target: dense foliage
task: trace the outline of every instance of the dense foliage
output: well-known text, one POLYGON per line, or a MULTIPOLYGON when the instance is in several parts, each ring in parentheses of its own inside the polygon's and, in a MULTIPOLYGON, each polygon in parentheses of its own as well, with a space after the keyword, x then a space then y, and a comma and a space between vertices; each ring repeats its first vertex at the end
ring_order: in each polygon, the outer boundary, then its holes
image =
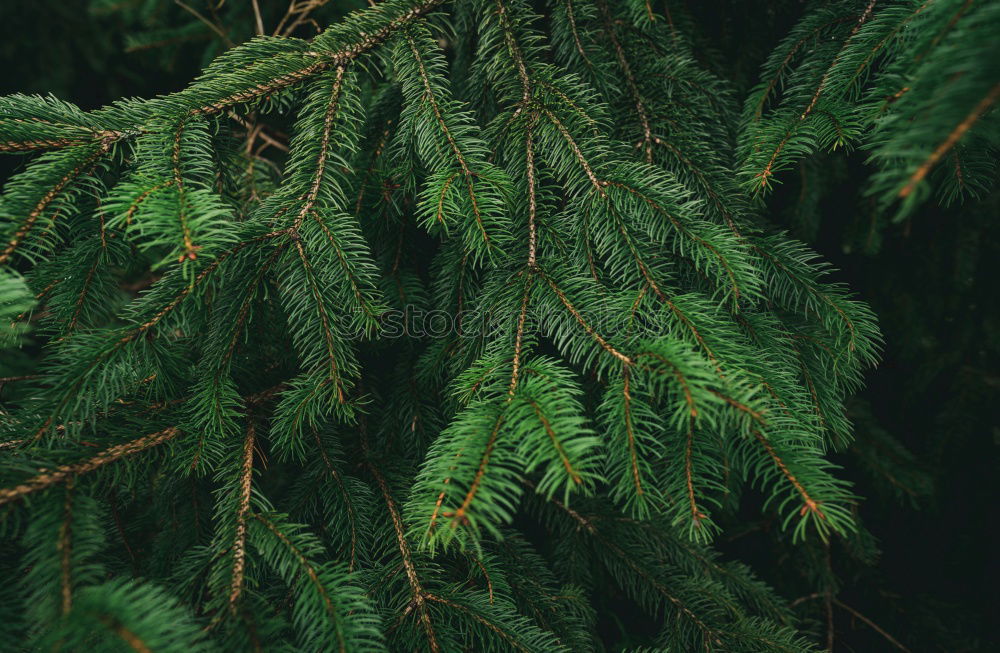
MULTIPOLYGON (((183 3, 177 11, 191 21, 130 36, 129 48, 143 49, 211 30, 205 70, 182 91, 87 111, 49 95, 0 96, 0 151, 28 156, 0 200, 0 293, 5 383, 0 428, 2 526, 0 636, 17 650, 497 650, 804 650, 832 641, 835 606, 866 622, 886 646, 901 643, 838 597, 831 553, 838 546, 862 563, 876 555, 851 476, 864 469, 906 498, 927 495, 931 479, 864 404, 851 399, 883 347, 874 316, 808 247, 777 227, 788 211, 797 236, 814 238, 844 150, 858 149, 867 169, 854 177, 869 222, 847 238, 848 246, 877 252, 887 224, 910 221, 929 204, 989 206, 997 163, 1000 4, 949 1, 817 2, 771 43, 753 85, 742 85, 693 12, 644 2, 393 0, 318 24, 325 2, 292 2, 287 10, 247 3, 226 23, 183 3), (784 597, 736 557, 717 553, 727 538, 764 524, 773 553, 804 567, 815 594, 784 597), (784 180, 799 184, 795 201, 782 196, 784 180)), ((94 9, 150 25, 166 20, 158 2, 94 3, 94 9)))

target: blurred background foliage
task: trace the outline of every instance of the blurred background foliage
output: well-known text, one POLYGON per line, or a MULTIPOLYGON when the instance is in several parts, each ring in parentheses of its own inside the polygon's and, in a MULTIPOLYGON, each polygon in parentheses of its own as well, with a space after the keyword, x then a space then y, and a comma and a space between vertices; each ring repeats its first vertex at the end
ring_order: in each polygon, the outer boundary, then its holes
MULTIPOLYGON (((942 207, 930 202, 901 222, 892 224, 863 193, 870 172, 863 151, 816 154, 802 161, 767 200, 769 219, 815 248, 841 271, 837 275, 877 312, 885 338, 884 360, 850 408, 858 436, 851 450, 839 456, 865 500, 860 514, 874 538, 834 542, 829 549, 785 548, 770 522, 754 522, 759 512, 751 508, 720 548, 748 561, 814 623, 818 634, 827 629, 826 591, 833 590, 837 650, 888 650, 887 633, 911 650, 990 651, 996 573, 994 528, 1000 416, 1000 321, 996 267, 1000 254, 1000 193, 995 189, 977 202, 942 207)), ((259 31, 307 37, 366 2, 338 0, 258 0, 259 16, 250 0, 34 0, 0 7, 0 93, 49 93, 89 110, 130 95, 146 97, 182 89, 215 56, 259 31)), ((758 81, 760 65, 807 9, 802 1, 686 0, 665 7, 697 38, 702 63, 728 79, 742 96, 758 81)), ((24 165, 19 156, 0 159, 0 179, 24 165)), ((18 361, 5 361, 5 369, 17 371, 18 361)))

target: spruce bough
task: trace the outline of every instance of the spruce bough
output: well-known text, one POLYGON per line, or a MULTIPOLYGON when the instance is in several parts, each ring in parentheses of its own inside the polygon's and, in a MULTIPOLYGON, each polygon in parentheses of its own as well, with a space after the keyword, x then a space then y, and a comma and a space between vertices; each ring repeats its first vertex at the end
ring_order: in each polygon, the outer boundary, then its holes
POLYGON ((0 275, 5 357, 26 341, 41 346, 40 363, 0 416, 4 583, 0 634, 23 649, 104 646, 128 650, 577 651, 638 644, 681 650, 807 650, 788 604, 742 564, 721 559, 710 546, 746 495, 757 493, 790 539, 822 542, 857 531, 857 499, 827 456, 852 441, 843 403, 877 359, 880 340, 874 317, 805 246, 768 227, 764 197, 783 170, 814 151, 857 144, 873 150, 872 196, 904 216, 939 183, 944 202, 982 190, 972 165, 956 185, 929 174, 946 154, 984 160, 997 93, 989 63, 958 79, 952 93, 919 82, 965 54, 954 41, 987 37, 974 26, 997 20, 996 6, 976 9, 955 28, 949 3, 842 3, 808 13, 772 56, 740 112, 731 86, 704 66, 683 31, 643 2, 554 2, 544 22, 518 0, 391 1, 354 14, 311 39, 260 37, 227 51, 181 92, 86 112, 52 97, 0 97, 0 152, 38 154, 5 185, 0 275), (600 643, 595 622, 616 608, 606 586, 640 607, 658 628, 649 638, 600 643), (287 157, 275 164, 251 155, 240 127, 271 118, 294 122, 287 157), (928 117, 921 104, 943 96, 949 108, 928 117))

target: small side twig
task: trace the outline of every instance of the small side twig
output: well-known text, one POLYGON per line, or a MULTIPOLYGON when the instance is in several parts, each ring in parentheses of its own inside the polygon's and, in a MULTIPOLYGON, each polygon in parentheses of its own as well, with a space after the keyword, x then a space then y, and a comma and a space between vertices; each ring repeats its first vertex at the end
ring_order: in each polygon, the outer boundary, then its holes
POLYGON ((897 648, 902 651, 909 653, 909 649, 897 640, 882 628, 876 624, 870 619, 852 607, 835 598, 832 599, 833 604, 843 609, 870 627, 897 648))
POLYGON ((222 29, 215 23, 207 18, 195 9, 186 4, 181 0, 174 0, 175 4, 176 4, 186 11, 190 13, 201 22, 207 26, 223 40, 227 47, 232 47, 235 45, 222 29))
POLYGON ((263 21, 259 5, 257 0, 251 0, 252 6, 254 12, 256 27, 256 35, 264 35, 264 30, 263 21))

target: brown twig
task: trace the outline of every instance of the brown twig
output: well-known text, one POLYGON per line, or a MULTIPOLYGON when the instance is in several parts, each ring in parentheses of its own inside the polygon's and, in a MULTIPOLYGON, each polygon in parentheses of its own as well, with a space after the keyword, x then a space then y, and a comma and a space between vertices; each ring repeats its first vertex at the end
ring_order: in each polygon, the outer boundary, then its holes
POLYGON ((844 603, 837 598, 833 598, 832 603, 843 609, 852 615, 857 618, 877 632, 894 646, 900 650, 909 653, 909 649, 902 644, 887 632, 876 624, 870 619, 852 607, 844 603))
POLYGON ((235 45, 221 27, 181 0, 174 0, 175 3, 208 27, 222 39, 226 46, 230 48, 235 45))
POLYGON ((256 33, 259 37, 265 34, 264 28, 263 21, 259 5, 257 0, 251 0, 253 10, 255 19, 256 33))

